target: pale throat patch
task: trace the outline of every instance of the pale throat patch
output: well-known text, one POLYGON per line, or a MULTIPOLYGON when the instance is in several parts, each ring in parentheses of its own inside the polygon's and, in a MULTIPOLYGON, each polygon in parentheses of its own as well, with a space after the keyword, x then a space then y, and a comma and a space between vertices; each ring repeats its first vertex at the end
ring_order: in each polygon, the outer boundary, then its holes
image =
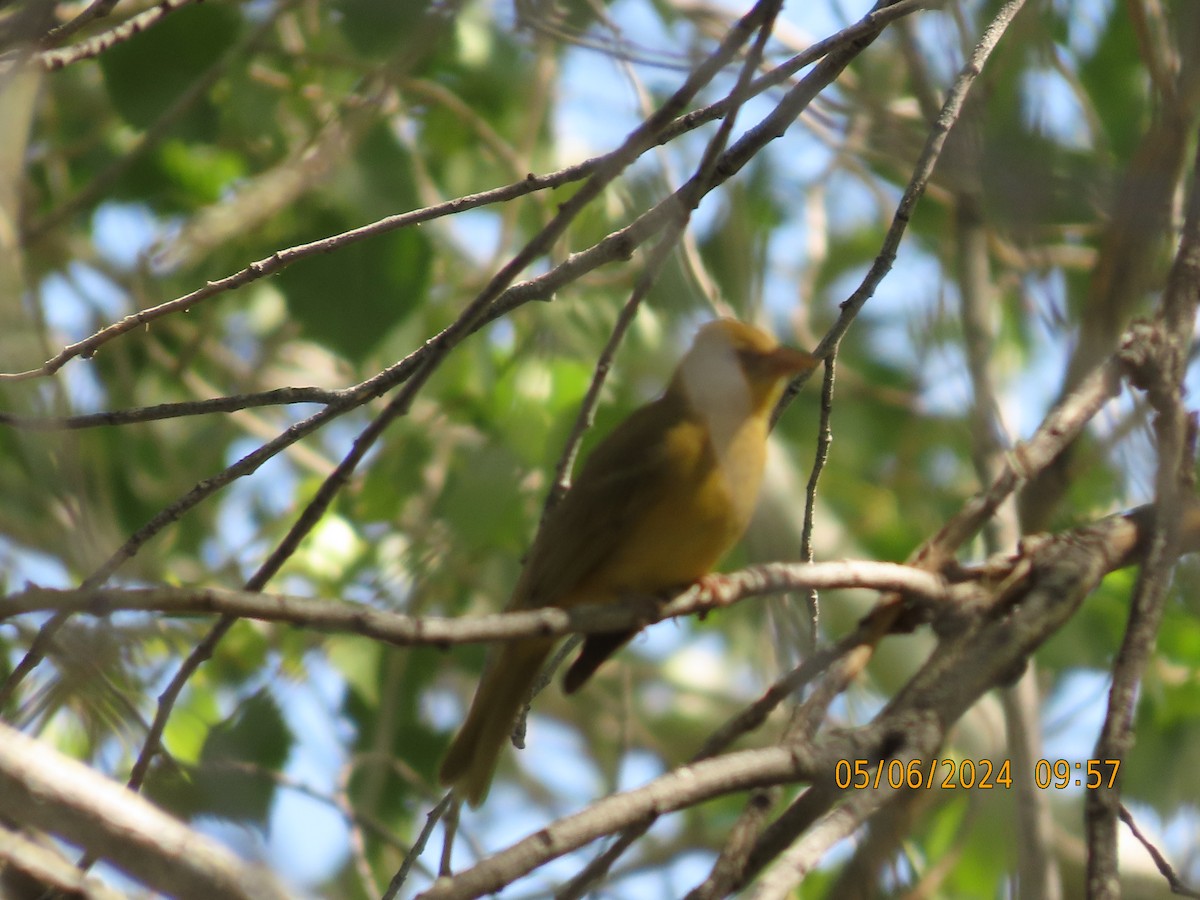
POLYGON ((715 342, 698 352, 694 349, 682 362, 683 383, 691 408, 705 420, 717 460, 733 502, 737 507, 748 506, 739 513, 747 517, 754 505, 761 473, 761 462, 757 453, 734 453, 733 448, 741 441, 761 442, 763 438, 755 433, 764 425, 753 414, 751 392, 735 350, 725 342, 715 342), (739 490, 732 490, 732 485, 739 485, 739 490))

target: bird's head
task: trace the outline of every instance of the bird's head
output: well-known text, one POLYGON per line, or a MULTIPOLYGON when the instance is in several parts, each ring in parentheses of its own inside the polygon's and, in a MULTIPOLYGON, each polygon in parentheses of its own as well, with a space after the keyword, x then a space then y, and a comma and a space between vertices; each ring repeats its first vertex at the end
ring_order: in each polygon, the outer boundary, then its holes
POLYGON ((693 407, 705 413, 720 411, 737 416, 763 415, 768 413, 778 399, 786 379, 815 368, 820 360, 808 353, 779 345, 772 336, 754 327, 733 319, 721 319, 702 326, 689 350, 680 363, 672 381, 672 390, 682 390, 693 407))

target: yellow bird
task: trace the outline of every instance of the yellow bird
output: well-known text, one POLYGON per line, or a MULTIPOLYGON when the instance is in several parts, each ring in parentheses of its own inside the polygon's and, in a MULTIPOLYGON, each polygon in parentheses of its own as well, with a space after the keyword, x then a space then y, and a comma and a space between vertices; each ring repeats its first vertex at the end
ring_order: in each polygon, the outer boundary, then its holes
MULTIPOLYGON (((626 597, 663 594, 680 589, 704 576, 742 535, 753 512, 764 466, 770 414, 788 377, 813 369, 819 361, 810 354, 781 346, 768 334, 736 320, 724 319, 703 326, 661 397, 637 409, 595 448, 571 488, 544 523, 508 605, 509 610, 614 602, 626 597)), ((536 638, 508 642, 490 660, 464 723, 442 762, 439 779, 475 807, 485 798, 501 749, 533 684, 558 639, 536 638)), ((635 634, 631 632, 589 635, 563 680, 566 693, 575 692, 607 658, 635 634)))

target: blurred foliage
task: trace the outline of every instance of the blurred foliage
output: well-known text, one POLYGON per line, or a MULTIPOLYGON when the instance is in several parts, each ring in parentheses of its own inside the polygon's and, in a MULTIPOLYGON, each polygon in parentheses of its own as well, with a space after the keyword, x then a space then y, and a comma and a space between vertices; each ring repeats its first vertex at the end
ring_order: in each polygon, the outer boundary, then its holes
MULTIPOLYGON (((22 264, 36 358, 2 363, 21 370, 128 314, 187 294, 286 248, 561 167, 614 148, 640 118, 630 79, 654 98, 673 90, 710 21, 700 7, 671 4, 515 4, 210 0, 172 12, 131 40, 42 77, 22 183, 22 264), (612 38, 622 22, 637 22, 637 42, 612 38)), ((1062 0, 1026 10, 988 68, 887 280, 841 344, 832 453, 820 487, 817 556, 902 560, 977 490, 959 300, 957 200, 973 197, 986 235, 996 343, 991 362, 1011 438, 1026 437, 1060 391, 1115 189, 1155 108, 1145 60, 1123 6, 1102 0, 1062 0)), ((447 355, 270 588, 417 614, 459 615, 500 609, 515 579, 595 363, 642 264, 640 252, 485 327, 447 355)), ((949 79, 998 3, 969 0, 892 27, 801 122, 704 203, 693 223, 687 257, 668 266, 617 354, 583 450, 662 385, 694 326, 723 308, 770 325, 787 341, 813 347, 871 263, 949 79)), ((145 790, 184 818, 216 817, 267 831, 291 773, 371 825, 364 852, 376 879, 385 884, 401 856, 379 830, 411 844, 434 795, 432 772, 483 665, 482 648, 397 650, 358 638, 239 623, 184 691, 145 790)), ((5 409, 56 416, 250 393, 288 386, 349 387, 400 361, 453 321, 490 278, 579 187, 575 183, 342 244, 118 338, 51 378, 4 386, 5 409)), ((634 783, 689 757, 715 727, 781 673, 804 629, 803 601, 746 604, 702 624, 662 625, 611 662, 580 699, 549 690, 535 703, 529 754, 503 761, 495 796, 520 799, 521 828, 590 799, 602 785, 634 783), (594 768, 535 754, 566 730, 571 754, 594 753, 594 768)), ((315 410, 304 404, 64 433, 0 429, 0 543, 6 583, 78 584, 161 510, 315 410)), ((5 712, 120 778, 127 775, 160 688, 208 624, 132 617, 72 638, 86 653, 56 652, 5 712)), ((349 413, 177 518, 117 571, 115 582, 239 586, 257 569, 381 405, 349 413)), ((1194 830, 1198 783, 1188 763, 1200 752, 1200 647, 1194 566, 1183 570, 1137 710, 1137 750, 1124 769, 1127 799, 1194 830)), ((899 894, 953 857, 931 897, 993 896, 1014 879, 1013 798, 1000 791, 929 797, 880 883, 899 894)), ((1126 394, 1095 425, 1052 521, 1065 526, 1146 501, 1154 475, 1143 410, 1126 394)), ((814 380, 782 419, 759 522, 727 565, 798 557, 804 480, 812 461, 820 385, 814 380)), ((520 277, 535 276, 632 220, 692 171, 711 127, 649 155, 584 211, 567 235, 520 277)), ((1116 572, 1036 659, 1043 696, 1057 700, 1086 673, 1099 683, 1121 640, 1134 574, 1116 572)), ((634 897, 681 857, 718 850, 744 802, 736 796, 684 814, 607 894, 634 897)), ((920 662, 921 636, 886 653, 834 713, 844 722, 863 722, 920 662)), ((1056 751, 1086 759, 1106 696, 1102 687, 1045 727, 1056 751)), ((328 863, 313 889, 332 897, 364 895, 345 835, 324 836, 328 863)), ((858 597, 826 597, 825 637, 841 635, 863 610, 858 597)), ((6 669, 22 657, 36 624, 6 622, 0 634, 6 669)), ((1051 801, 1067 839, 1081 834, 1082 794, 1066 791, 1051 801)), ((955 740, 1001 758, 1007 750, 968 716, 955 740)), ((839 884, 840 857, 812 875, 803 896, 824 896, 839 884)), ((501 816, 478 821, 489 847, 517 838, 501 816)), ((816 34, 842 15, 838 3, 815 18, 793 11, 816 34)), ((775 722, 742 742, 759 745, 779 735, 775 722)), ((114 25, 101 19, 79 41, 114 25)))

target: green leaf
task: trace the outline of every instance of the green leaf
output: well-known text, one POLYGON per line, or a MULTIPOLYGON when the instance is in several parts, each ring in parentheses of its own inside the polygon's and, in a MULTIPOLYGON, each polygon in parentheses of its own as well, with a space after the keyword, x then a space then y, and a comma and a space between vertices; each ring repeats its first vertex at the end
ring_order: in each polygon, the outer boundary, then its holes
POLYGON ((210 816, 226 820, 265 826, 275 791, 275 781, 242 766, 248 764, 266 772, 278 770, 285 763, 293 743, 293 738, 273 697, 264 690, 244 702, 230 718, 210 729, 195 767, 181 767, 171 762, 156 765, 147 781, 146 794, 157 803, 187 818, 210 816))
POLYGON ((197 205, 216 202, 235 180, 245 174, 245 159, 238 154, 206 145, 188 144, 179 140, 169 140, 164 142, 159 152, 159 160, 164 173, 197 205))
POLYGON ((339 13, 340 28, 356 51, 368 56, 381 57, 394 54, 411 40, 415 28, 419 29, 433 7, 431 0, 337 0, 331 6, 339 13))
MULTIPOLYGON (((432 246, 423 232, 410 228, 379 235, 344 246, 336 252, 309 257, 285 268, 276 281, 285 296, 291 316, 300 326, 305 336, 350 360, 362 360, 395 327, 423 305, 430 282, 432 246)), ((346 223, 330 221, 321 236, 343 231, 346 223)))
POLYGON ((520 471, 512 454, 507 448, 490 445, 464 450, 433 513, 453 528, 457 538, 468 552, 494 549, 500 546, 511 546, 516 536, 523 534, 526 524, 516 492, 520 471))
MULTIPOLYGON (((122 117, 137 129, 149 128, 205 73, 217 62, 219 52, 235 41, 244 23, 235 8, 224 3, 192 4, 171 13, 137 36, 106 51, 99 59, 112 102, 122 117)), ((193 138, 210 138, 215 132, 217 118, 216 107, 207 99, 193 105, 181 124, 181 132, 193 138)))
POLYGON ((1081 61, 1079 73, 1088 95, 1095 103, 1095 111, 1103 122, 1105 136, 1119 159, 1128 160, 1136 146, 1151 108, 1147 98, 1147 79, 1135 32, 1125 15, 1115 14, 1104 19, 1100 40, 1090 58, 1081 61))

